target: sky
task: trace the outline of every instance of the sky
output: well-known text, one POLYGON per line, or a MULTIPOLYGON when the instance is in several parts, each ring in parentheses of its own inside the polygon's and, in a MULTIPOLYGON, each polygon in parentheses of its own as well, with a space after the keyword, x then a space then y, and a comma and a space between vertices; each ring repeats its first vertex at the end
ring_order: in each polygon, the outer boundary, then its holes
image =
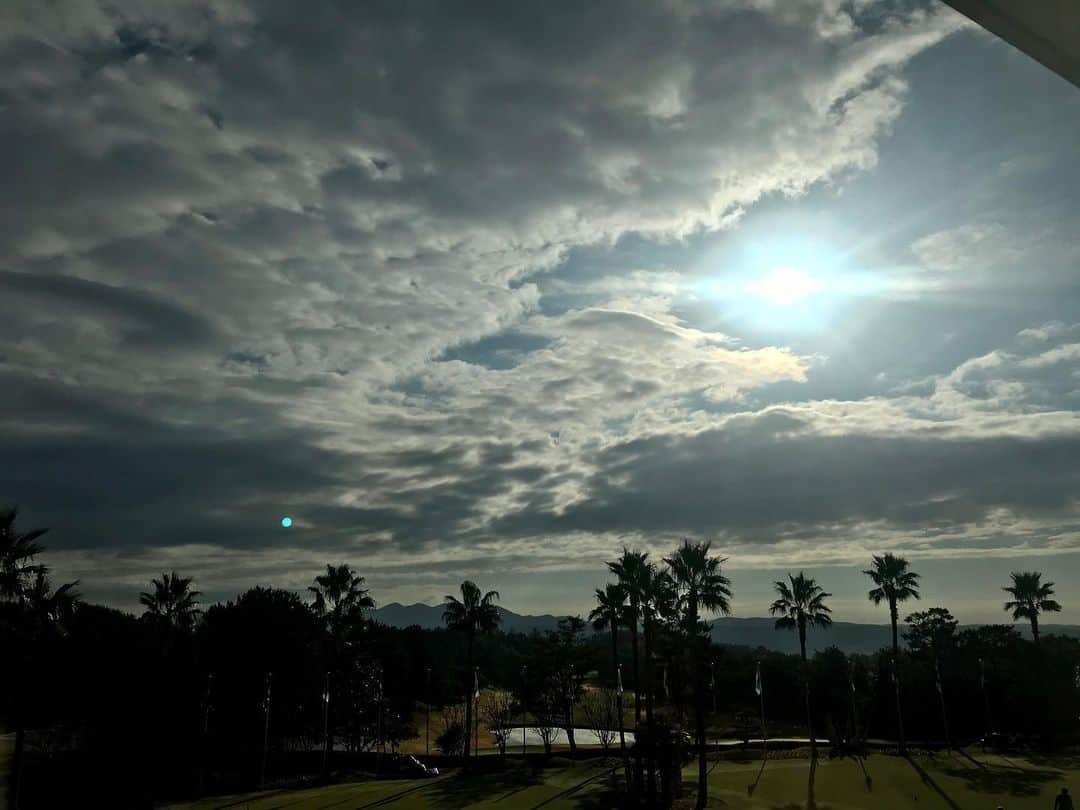
POLYGON ((584 612, 623 545, 662 557, 684 538, 712 541, 733 581, 735 615, 765 615, 775 578, 803 568, 831 592, 836 620, 887 622, 861 572, 874 552, 904 553, 923 577, 923 607, 946 605, 964 622, 1006 621, 1001 590, 1013 570, 1039 569, 1056 584, 1064 622, 1080 622, 1080 164, 1080 91, 939 3, 809 0, 625 3, 413 3, 297 4, 257 0, 45 3, 14 1, 0 16, 0 348, 0 502, 18 503, 22 527, 48 526, 46 561, 59 581, 78 577, 85 597, 132 610, 151 577, 173 569, 192 577, 209 602, 260 584, 303 590, 326 563, 348 562, 365 576, 377 602, 437 602, 466 578, 501 592, 503 605, 522 613, 584 612))

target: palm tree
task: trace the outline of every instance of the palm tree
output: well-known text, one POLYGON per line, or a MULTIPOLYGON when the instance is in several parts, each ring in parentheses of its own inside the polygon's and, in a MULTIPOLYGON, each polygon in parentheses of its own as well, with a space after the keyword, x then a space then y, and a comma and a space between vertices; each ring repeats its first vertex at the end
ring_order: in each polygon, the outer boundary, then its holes
POLYGON ((48 529, 38 529, 20 533, 15 526, 19 510, 15 506, 0 510, 0 600, 9 601, 16 601, 20 599, 30 580, 34 577, 38 567, 33 564, 34 557, 44 549, 36 540, 46 533, 48 529))
POLYGON ((701 619, 702 612, 730 615, 731 581, 722 574, 721 566, 726 559, 710 554, 710 542, 692 544, 686 539, 674 556, 665 560, 675 587, 675 609, 690 639, 693 658, 694 700, 698 753, 698 790, 696 807, 704 808, 707 798, 707 760, 706 755, 704 695, 702 687, 702 670, 705 664, 705 653, 709 642, 707 625, 701 619))
POLYGON ((327 564, 326 573, 315 577, 315 584, 307 589, 314 597, 311 610, 326 622, 327 627, 335 641, 340 640, 345 624, 351 619, 361 614, 364 609, 375 608, 375 603, 364 586, 366 580, 347 564, 335 566, 327 564))
POLYGON ((192 577, 180 577, 174 570, 171 574, 163 573, 161 579, 152 579, 153 592, 141 592, 139 601, 145 608, 144 617, 162 624, 168 629, 187 630, 192 628, 201 612, 198 608, 197 597, 202 593, 191 589, 192 577))
POLYGON ((1013 621, 1028 619, 1031 626, 1033 642, 1038 646, 1040 641, 1039 616, 1040 612, 1061 612, 1061 605, 1051 598, 1054 594, 1053 582, 1041 583, 1041 572, 1013 572, 1011 575, 1012 585, 1003 589, 1013 597, 1005 603, 1004 609, 1012 612, 1013 621))
POLYGON ((632 652, 632 686, 634 694, 635 729, 635 777, 634 787, 636 795, 641 796, 642 778, 640 734, 641 718, 639 644, 639 624, 641 616, 641 588, 649 564, 647 552, 632 552, 625 547, 619 559, 607 563, 609 569, 618 579, 619 585, 625 594, 627 600, 624 621, 630 631, 632 652))
POLYGON ((889 606, 892 635, 892 659, 894 692, 897 721, 899 752, 904 755, 906 747, 900 691, 898 625, 898 604, 909 599, 919 599, 918 582, 920 575, 910 570, 908 560, 890 553, 872 556, 872 568, 863 572, 874 581, 876 587, 868 592, 868 597, 876 606, 885 600, 889 606))
POLYGON ((78 580, 60 586, 53 590, 48 575, 48 568, 44 566, 37 566, 34 580, 25 590, 23 595, 31 617, 42 629, 66 636, 68 623, 81 601, 81 594, 74 590, 78 584, 78 580))
POLYGON ((641 719, 639 676, 640 672, 639 657, 639 638, 638 627, 640 619, 640 583, 647 565, 648 554, 644 552, 632 552, 624 547, 623 554, 618 560, 607 563, 609 570, 617 577, 628 602, 625 620, 631 635, 635 722, 639 726, 641 719))
POLYGON ((449 629, 465 632, 467 643, 467 667, 465 675, 465 702, 466 706, 464 756, 467 764, 469 760, 469 748, 472 725, 472 715, 474 664, 474 641, 477 634, 493 631, 497 628, 501 617, 494 602, 499 599, 499 593, 493 590, 481 595, 481 591, 473 582, 466 580, 460 586, 461 600, 452 595, 445 596, 443 619, 449 629))
POLYGON ((798 630, 803 674, 805 699, 812 757, 816 757, 816 739, 813 728, 810 695, 809 675, 806 648, 806 632, 808 627, 815 626, 827 628, 832 624, 831 611, 823 601, 832 595, 823 591, 813 578, 809 578, 802 571, 796 576, 789 575, 789 583, 777 580, 775 587, 778 597, 770 607, 770 615, 780 615, 775 624, 776 629, 798 630))
POLYGON ((641 610, 646 668, 645 701, 648 767, 647 771, 649 799, 649 806, 656 806, 656 734, 654 722, 655 680, 654 642, 656 623, 673 612, 675 597, 674 583, 666 572, 660 572, 654 564, 648 564, 641 572, 641 576, 637 584, 639 605, 641 610))
MULTIPOLYGON (((35 678, 40 664, 37 653, 49 639, 61 638, 67 635, 68 624, 77 607, 81 602, 81 595, 74 590, 78 583, 74 582, 65 584, 53 590, 47 575, 48 569, 44 566, 35 566, 34 580, 22 591, 20 603, 17 608, 22 615, 18 632, 21 643, 16 645, 24 650, 25 659, 17 667, 24 677, 35 678)), ((12 807, 16 810, 20 805, 20 799, 26 723, 21 707, 15 711, 15 735, 11 764, 11 785, 12 807)))
MULTIPOLYGON (((617 675, 619 670, 618 649, 618 626, 627 619, 626 594, 625 590, 619 583, 609 583, 602 589, 596 589, 595 593, 597 605, 590 613, 588 618, 596 632, 610 629, 613 661, 613 672, 617 675)), ((623 712, 622 689, 616 689, 617 708, 619 720, 620 750, 625 762, 625 735, 623 725, 623 712)))
MULTIPOLYGON (((46 566, 34 563, 34 558, 45 549, 35 541, 48 531, 43 528, 20 533, 16 527, 18 507, 0 509, 0 602, 14 613, 12 645, 12 669, 15 675, 15 692, 25 692, 20 679, 34 680, 42 641, 52 636, 66 634, 66 623, 71 617, 80 598, 74 590, 78 582, 67 583, 52 591, 46 566)), ((15 736, 12 755, 10 792, 13 807, 18 809, 20 801, 23 753, 25 742, 25 715, 21 703, 17 702, 14 714, 15 736)))
MULTIPOLYGON (((307 589, 313 596, 312 611, 323 623, 329 635, 330 645, 329 656, 331 668, 340 676, 345 667, 346 639, 348 632, 359 628, 363 610, 375 607, 375 603, 364 586, 366 580, 347 564, 335 566, 327 564, 325 574, 314 577, 315 584, 307 589)), ((324 740, 323 762, 328 763, 333 744, 333 736, 330 731, 329 710, 330 705, 329 682, 327 680, 326 709, 326 732, 324 740)))

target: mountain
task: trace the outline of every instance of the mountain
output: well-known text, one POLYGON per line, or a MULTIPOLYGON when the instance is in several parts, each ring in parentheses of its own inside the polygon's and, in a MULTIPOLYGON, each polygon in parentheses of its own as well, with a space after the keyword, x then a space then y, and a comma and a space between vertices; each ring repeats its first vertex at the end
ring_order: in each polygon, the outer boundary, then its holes
MULTIPOLYGON (((407 606, 393 601, 370 612, 371 616, 383 624, 396 627, 418 626, 425 629, 445 628, 442 617, 443 607, 416 603, 407 606)), ((497 607, 501 617, 501 628, 506 631, 529 633, 534 630, 542 632, 555 629, 559 618, 550 614, 538 615, 522 615, 501 607, 497 607)))
MULTIPOLYGON (((712 621, 712 640, 718 644, 760 647, 786 653, 798 653, 798 637, 796 632, 774 630, 774 619, 761 617, 747 618, 723 617, 712 621)), ((868 624, 836 621, 829 629, 810 628, 807 635, 808 654, 834 645, 845 652, 871 653, 891 643, 891 630, 888 624, 868 624)), ((416 603, 408 605, 393 602, 371 611, 372 617, 384 624, 396 627, 418 626, 426 629, 443 628, 442 607, 416 603)), ((559 617, 552 615, 524 615, 499 607, 503 630, 528 633, 534 630, 541 632, 555 629, 559 617)), ((1041 627, 1044 635, 1056 634, 1080 638, 1080 626, 1049 624, 1041 627)), ((1023 636, 1030 638, 1030 627, 1026 624, 1017 622, 1016 627, 1023 636)))
MULTIPOLYGON (((798 654, 799 650, 798 633, 793 631, 781 631, 774 629, 776 620, 769 618, 745 618, 723 617, 712 622, 712 639, 717 644, 740 645, 756 648, 761 647, 781 652, 798 654)), ((832 646, 838 647, 846 652, 871 653, 891 643, 891 630, 889 625, 864 624, 836 621, 829 629, 809 628, 807 634, 807 654, 832 646)))

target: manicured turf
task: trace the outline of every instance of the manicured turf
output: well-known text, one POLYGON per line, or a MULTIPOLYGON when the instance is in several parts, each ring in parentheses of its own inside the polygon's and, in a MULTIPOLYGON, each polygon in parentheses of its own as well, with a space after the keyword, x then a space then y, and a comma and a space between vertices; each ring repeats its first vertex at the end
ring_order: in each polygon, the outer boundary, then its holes
POLYGON ((1080 794, 1080 758, 1054 760, 998 757, 974 752, 915 755, 909 759, 880 754, 871 756, 861 764, 851 759, 820 759, 814 769, 806 759, 769 761, 762 770, 761 762, 718 763, 710 774, 710 793, 717 807, 794 810, 801 808, 868 810, 911 807, 921 810, 979 810, 1005 806, 1008 810, 1045 809, 1053 807, 1053 796, 1065 785, 1073 794, 1080 794))
POLYGON ((4 791, 6 791, 11 762, 14 746, 14 734, 0 734, 0 803, 3 802, 4 791))
POLYGON ((347 808, 353 810, 380 807, 407 808, 511 808, 515 807, 578 808, 581 801, 593 801, 609 789, 608 775, 611 764, 599 760, 559 766, 559 760, 554 760, 551 767, 537 769, 513 765, 504 771, 474 776, 454 773, 433 779, 375 781, 292 792, 268 792, 218 798, 187 805, 175 805, 172 810, 208 810, 228 807, 237 810, 271 810, 276 807, 291 810, 321 810, 325 808, 347 808))
MULTIPOLYGON (((991 810, 1001 804, 1009 810, 1044 810, 1053 806, 1053 797, 1064 784, 1080 796, 1080 758, 1005 758, 973 752, 913 756, 910 760, 877 753, 861 763, 851 759, 820 759, 813 769, 808 759, 775 759, 762 766, 760 760, 712 762, 710 773, 710 807, 753 810, 884 810, 888 808, 917 808, 921 810, 991 810)), ((293 792, 272 792, 220 798, 178 807, 206 810, 213 808, 303 810, 393 808, 593 808, 614 806, 608 770, 612 763, 598 760, 574 764, 558 760, 541 770, 515 764, 503 772, 478 775, 450 774, 435 780, 375 781, 293 792)), ((683 773, 688 795, 695 785, 696 768, 692 764, 683 773)))

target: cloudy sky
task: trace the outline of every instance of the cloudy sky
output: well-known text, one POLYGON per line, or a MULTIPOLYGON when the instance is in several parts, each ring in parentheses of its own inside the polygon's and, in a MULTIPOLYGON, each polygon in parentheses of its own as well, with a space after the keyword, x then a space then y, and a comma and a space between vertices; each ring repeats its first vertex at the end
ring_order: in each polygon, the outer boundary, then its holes
POLYGON ((367 577, 377 601, 436 601, 465 576, 502 591, 504 605, 521 612, 582 611, 622 544, 664 552, 683 537, 711 538, 729 559, 738 615, 763 615, 772 578, 803 566, 833 592, 837 619, 886 621, 866 600, 862 569, 873 551, 902 550, 924 575, 926 604, 946 604, 964 621, 1003 620, 1000 589, 1012 569, 1037 567, 1058 582, 1063 621, 1080 621, 1080 169, 1080 91, 939 4, 780 0, 631 3, 412 3, 298 4, 272 1, 47 3, 14 0, 0 14, 0 468, 0 500, 20 504, 24 527, 49 526, 47 561, 92 598, 131 608, 149 577, 176 567, 214 599, 260 583, 302 589, 325 562, 349 561, 367 577))

